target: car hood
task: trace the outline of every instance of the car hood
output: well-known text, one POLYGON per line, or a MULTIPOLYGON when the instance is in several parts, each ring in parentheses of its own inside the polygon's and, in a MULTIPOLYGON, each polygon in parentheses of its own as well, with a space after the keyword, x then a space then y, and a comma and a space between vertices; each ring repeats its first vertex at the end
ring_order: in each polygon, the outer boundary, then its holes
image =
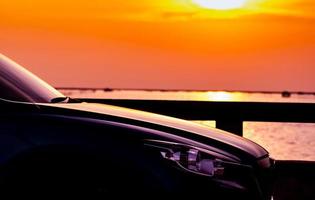
POLYGON ((90 103, 67 103, 45 104, 39 104, 46 107, 51 107, 64 109, 76 111, 80 111, 117 117, 140 121, 176 129, 192 133, 218 141, 232 146, 248 153, 257 158, 267 157, 268 153, 264 148, 253 142, 245 138, 217 129, 206 126, 200 125, 196 123, 180 119, 162 115, 147 112, 114 106, 104 104, 90 103))

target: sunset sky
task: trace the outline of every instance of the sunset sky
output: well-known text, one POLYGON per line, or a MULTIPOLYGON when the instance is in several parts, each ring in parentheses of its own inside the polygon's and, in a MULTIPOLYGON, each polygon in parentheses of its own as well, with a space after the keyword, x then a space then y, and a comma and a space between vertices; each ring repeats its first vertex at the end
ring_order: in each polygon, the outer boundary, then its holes
POLYGON ((280 91, 286 90, 303 91, 315 91, 315 0, 224 0, 226 9, 212 7, 220 0, 97 0, 90 1, 82 0, 8 0, 0 2, 0 52, 15 60, 53 85, 60 87, 103 87, 126 88, 169 89, 249 90, 280 91), (234 3, 239 7, 235 9, 227 8, 234 3))

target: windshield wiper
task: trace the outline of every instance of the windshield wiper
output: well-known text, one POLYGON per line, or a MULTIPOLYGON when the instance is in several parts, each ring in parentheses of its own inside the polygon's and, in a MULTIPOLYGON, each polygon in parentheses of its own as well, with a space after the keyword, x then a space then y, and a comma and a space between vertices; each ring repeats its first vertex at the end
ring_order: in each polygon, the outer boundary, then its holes
POLYGON ((67 103, 69 98, 67 97, 58 97, 51 99, 51 103, 67 103))
POLYGON ((51 99, 51 101, 49 102, 54 103, 80 103, 81 101, 77 99, 73 99, 69 97, 58 97, 51 99))

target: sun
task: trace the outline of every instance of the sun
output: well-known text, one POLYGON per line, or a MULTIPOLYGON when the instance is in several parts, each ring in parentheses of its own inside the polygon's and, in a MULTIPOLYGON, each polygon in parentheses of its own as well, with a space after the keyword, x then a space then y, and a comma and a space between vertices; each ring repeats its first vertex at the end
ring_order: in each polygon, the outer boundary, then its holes
POLYGON ((244 7, 247 0, 192 0, 193 2, 203 8, 217 10, 227 10, 236 9, 244 7))

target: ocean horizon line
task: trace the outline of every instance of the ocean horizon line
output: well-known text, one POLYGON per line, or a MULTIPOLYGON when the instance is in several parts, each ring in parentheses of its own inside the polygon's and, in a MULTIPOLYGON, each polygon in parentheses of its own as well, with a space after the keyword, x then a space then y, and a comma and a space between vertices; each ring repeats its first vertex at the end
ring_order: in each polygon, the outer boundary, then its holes
POLYGON ((54 87, 58 90, 80 90, 85 91, 90 90, 95 91, 99 91, 101 90, 105 92, 118 91, 137 91, 158 92, 225 92, 238 93, 236 92, 245 93, 254 93, 275 94, 286 94, 291 95, 289 94, 306 95, 315 95, 315 91, 311 92, 312 91, 294 91, 286 90, 278 91, 254 90, 226 90, 196 89, 163 89, 135 88, 119 88, 103 87, 105 88, 99 87, 54 87))

